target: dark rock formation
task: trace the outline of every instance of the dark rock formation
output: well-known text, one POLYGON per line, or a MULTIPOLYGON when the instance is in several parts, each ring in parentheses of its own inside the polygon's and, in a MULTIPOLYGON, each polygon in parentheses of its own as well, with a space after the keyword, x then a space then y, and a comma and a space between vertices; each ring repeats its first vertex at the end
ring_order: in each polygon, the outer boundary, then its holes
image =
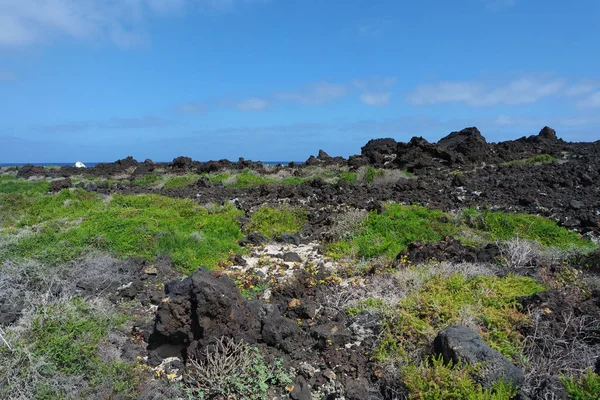
POLYGON ((36 176, 40 176, 44 177, 47 176, 47 172, 45 168, 40 166, 36 166, 29 164, 26 165, 18 169, 16 177, 21 178, 28 179, 31 177, 36 176))
POLYGON ((187 170, 191 168, 193 166, 193 162, 191 158, 183 156, 179 156, 179 157, 174 158, 171 164, 171 167, 174 168, 183 170, 187 170))
POLYGON ((480 368, 477 372, 475 377, 476 381, 484 387, 488 388, 501 379, 512 382, 516 386, 521 386, 525 380, 523 372, 497 351, 488 346, 479 335, 467 327, 458 325, 453 325, 439 332, 434 342, 434 346, 436 353, 441 354, 446 362, 451 362, 456 363, 460 361, 470 364, 480 364, 480 368))
POLYGON ((66 178, 62 179, 54 180, 51 183, 50 187, 50 191, 53 192, 57 192, 62 190, 68 188, 72 187, 72 183, 70 178, 66 178))
POLYGON ((498 246, 490 244, 482 248, 478 248, 464 245, 458 240, 452 237, 444 237, 441 241, 433 243, 414 242, 409 244, 408 248, 397 256, 398 260, 405 256, 413 263, 421 263, 433 260, 437 261, 460 262, 493 262, 501 255, 498 246))
POLYGON ((227 337, 237 340, 243 339, 248 343, 255 343, 260 336, 261 326, 257 313, 251 309, 241 295, 232 281, 224 277, 217 277, 204 270, 198 270, 190 277, 183 281, 170 283, 165 289, 169 297, 160 304, 156 314, 155 325, 151 345, 162 357, 170 352, 172 356, 181 356, 180 351, 187 355, 191 353, 201 357, 204 348, 216 338, 227 337))
POLYGON ((395 139, 391 138, 384 138, 380 139, 374 139, 369 141, 366 145, 361 148, 361 155, 366 157, 373 166, 378 167, 384 167, 387 161, 393 160, 396 151, 397 143, 395 139))

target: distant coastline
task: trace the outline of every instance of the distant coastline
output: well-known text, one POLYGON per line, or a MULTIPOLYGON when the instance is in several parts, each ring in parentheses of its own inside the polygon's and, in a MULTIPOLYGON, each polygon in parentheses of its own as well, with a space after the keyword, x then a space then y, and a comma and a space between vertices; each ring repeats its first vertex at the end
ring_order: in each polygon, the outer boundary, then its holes
MULTIPOLYGON (((26 163, 0 163, 0 168, 7 167, 21 166, 28 165, 32 165, 45 167, 58 166, 60 167, 65 166, 74 166, 76 162, 72 162, 64 163, 66 162, 47 163, 43 163, 30 162, 26 163)), ((277 165, 279 164, 286 165, 292 162, 296 164, 303 164, 305 161, 260 161, 265 165, 277 165)), ((88 162, 82 161, 88 167, 92 167, 102 163, 110 163, 113 161, 107 162, 88 162)), ((163 162, 157 162, 160 163, 168 163, 171 161, 165 161, 163 162)))

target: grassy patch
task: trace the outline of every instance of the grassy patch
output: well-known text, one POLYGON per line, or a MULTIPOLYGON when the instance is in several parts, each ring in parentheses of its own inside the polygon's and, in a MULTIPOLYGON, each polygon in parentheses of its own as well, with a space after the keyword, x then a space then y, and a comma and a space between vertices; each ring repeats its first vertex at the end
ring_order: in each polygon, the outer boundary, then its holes
POLYGON ((43 307, 37 314, 33 322, 29 340, 32 345, 33 354, 44 357, 53 364, 49 367, 59 372, 67 374, 79 374, 88 371, 95 370, 100 362, 98 355, 98 347, 110 328, 124 322, 109 315, 105 315, 95 312, 79 299, 74 299, 68 303, 64 303, 52 306, 43 307))
POLYGON ((243 236, 237 219, 242 213, 230 205, 211 211, 198 205, 191 200, 175 199, 154 195, 126 196, 121 195, 115 196, 109 201, 103 201, 99 196, 79 190, 71 191, 66 190, 58 194, 35 199, 11 196, 0 197, 0 205, 6 205, 0 211, 5 226, 26 227, 37 232, 8 246, 4 254, 0 254, 0 259, 15 258, 29 258, 52 264, 68 261, 91 249, 100 249, 110 251, 122 256, 140 256, 151 260, 160 255, 170 255, 178 267, 188 273, 201 266, 214 267, 227 257, 230 251, 238 251, 237 241, 243 236))
POLYGON ((500 165, 505 166, 509 166, 513 165, 520 166, 533 165, 546 164, 550 164, 556 162, 557 160, 556 158, 548 154, 543 154, 536 156, 525 159, 509 161, 500 165))
POLYGON ((135 364, 113 359, 102 361, 98 350, 107 345, 106 340, 108 333, 121 327, 126 318, 98 303, 87 303, 80 299, 73 299, 69 301, 39 307, 33 316, 30 325, 25 324, 19 329, 8 328, 8 337, 14 344, 13 353, 4 347, 0 347, 0 376, 8 378, 7 384, 0 385, 0 397, 5 398, 29 398, 43 400, 82 398, 93 398, 96 388, 101 387, 120 398, 136 398, 136 387, 140 381, 141 375, 135 364))
POLYGON ((589 369, 585 373, 585 374, 578 378, 572 377, 563 377, 561 381, 565 387, 571 399, 578 400, 597 400, 600 395, 600 375, 596 374, 589 369))
POLYGON ((175 189, 185 187, 199 180, 200 179, 200 175, 189 174, 189 175, 180 176, 168 178, 164 183, 164 189, 175 189))
POLYGON ((343 235, 344 240, 330 243, 327 249, 328 255, 337 259, 349 256, 367 258, 386 256, 392 260, 398 253, 406 249, 408 244, 415 241, 432 242, 438 241, 448 234, 463 239, 465 243, 478 245, 506 240, 516 237, 537 242, 544 246, 565 249, 576 248, 582 250, 590 250, 596 247, 590 240, 581 239, 578 234, 558 225, 552 220, 534 215, 488 211, 481 212, 471 209, 464 210, 457 219, 441 211, 419 206, 407 206, 396 204, 387 204, 382 213, 373 212, 355 229, 343 235))
POLYGON ((404 206, 396 204, 387 204, 383 213, 371 212, 366 220, 361 223, 357 231, 352 234, 350 239, 333 243, 328 246, 328 252, 331 257, 338 258, 351 255, 368 258, 383 255, 393 258, 410 243, 419 240, 428 242, 441 240, 444 236, 456 233, 456 226, 449 222, 443 212, 419 206, 404 206))
POLYGON ((141 380, 140 370, 135 364, 115 359, 103 361, 98 351, 107 345, 106 340, 108 333, 121 327, 126 318, 98 303, 87 303, 80 299, 73 299, 69 301, 39 307, 33 316, 30 325, 26 324, 18 329, 8 328, 8 338, 14 343, 13 353, 4 347, 0 347, 0 376, 9 377, 6 385, 0 385, 0 397, 5 398, 29 398, 41 400, 84 398, 93 398, 97 388, 102 386, 104 393, 126 399, 137 397, 136 387, 141 380))
POLYGON ((270 184, 275 182, 273 180, 263 176, 258 175, 251 171, 247 169, 240 173, 235 175, 234 174, 235 178, 234 182, 226 186, 231 186, 240 188, 244 188, 256 186, 259 186, 263 184, 270 184))
POLYGON ((382 361, 398 358, 402 359, 415 350, 430 343, 439 331, 452 324, 470 323, 478 326, 483 337, 489 345, 513 360, 519 360, 522 353, 522 337, 515 328, 530 322, 527 316, 517 310, 517 299, 522 296, 530 296, 547 288, 530 278, 511 275, 502 278, 495 276, 484 276, 466 277, 461 274, 453 274, 447 277, 435 276, 425 283, 422 288, 411 293, 392 308, 380 300, 367 300, 348 310, 351 314, 367 309, 375 309, 386 314, 381 342, 374 352, 375 359, 382 361))
POLYGON ((300 231, 307 218, 307 211, 297 208, 276 208, 263 206, 252 214, 251 221, 247 227, 247 231, 252 232, 257 231, 269 238, 275 237, 284 233, 294 234, 300 231))
POLYGON ((403 382, 409 391, 409 399, 424 399, 435 400, 439 399, 474 400, 510 400, 517 394, 517 390, 511 385, 502 381, 497 382, 490 389, 485 389, 473 380, 472 374, 477 372, 478 366, 459 363, 455 365, 449 364, 444 364, 442 357, 434 357, 419 364, 410 364, 402 368, 401 373, 403 377, 403 382))
POLYGON ((46 194, 50 188, 50 182, 46 180, 28 180, 20 179, 8 176, 0 176, 0 194, 22 194, 30 196, 46 194))
POLYGON ((567 249, 574 247, 584 249, 593 249, 594 246, 592 242, 581 239, 578 234, 563 227, 558 226, 555 222, 549 219, 534 215, 513 213, 508 213, 496 211, 487 211, 479 212, 473 209, 468 209, 463 212, 464 219, 469 226, 479 231, 487 242, 493 242, 499 240, 507 240, 518 236, 520 238, 535 241, 545 246, 567 249))
POLYGON ((161 177, 157 174, 149 174, 145 175, 141 178, 135 180, 132 182, 136 185, 146 186, 150 185, 155 184, 161 180, 161 177))
POLYGON ((363 178, 365 182, 370 183, 374 182, 377 178, 382 177, 384 174, 384 170, 375 168, 370 166, 367 166, 364 171, 364 173, 363 178))
POLYGON ((344 181, 350 184, 354 184, 357 183, 358 179, 358 174, 354 172, 340 172, 340 180, 344 181))

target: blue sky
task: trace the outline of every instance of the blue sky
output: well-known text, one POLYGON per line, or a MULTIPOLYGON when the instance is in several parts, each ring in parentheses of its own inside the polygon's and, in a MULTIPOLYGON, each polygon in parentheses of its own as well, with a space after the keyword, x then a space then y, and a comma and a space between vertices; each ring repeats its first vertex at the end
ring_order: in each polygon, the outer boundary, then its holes
POLYGON ((476 125, 491 142, 537 133, 545 124, 553 127, 567 141, 595 141, 600 131, 600 3, 596 0, 459 0, 453 1, 343 0, 0 0, 0 162, 33 162, 110 161, 130 155, 164 162, 182 154, 201 160, 242 157, 263 160, 303 160, 323 148, 332 155, 355 155, 369 138, 390 137, 405 141, 416 135, 434 141, 454 130, 476 125))

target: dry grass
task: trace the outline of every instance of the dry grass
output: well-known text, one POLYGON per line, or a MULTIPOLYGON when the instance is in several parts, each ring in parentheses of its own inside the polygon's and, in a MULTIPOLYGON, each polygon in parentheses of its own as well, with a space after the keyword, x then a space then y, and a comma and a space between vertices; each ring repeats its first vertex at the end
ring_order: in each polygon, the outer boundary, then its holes
POLYGON ((328 233, 328 237, 332 240, 338 240, 349 239, 353 232, 357 230, 360 225, 368 216, 368 211, 355 209, 336 215, 333 224, 328 233))
POLYGON ((594 321, 588 316, 575 316, 571 313, 563 315, 565 323, 561 330, 557 332, 555 327, 551 326, 552 322, 542 320, 540 316, 545 311, 538 311, 529 314, 534 324, 534 332, 525 339, 525 360, 526 380, 523 390, 528 394, 536 398, 549 399, 554 399, 553 386, 549 382, 556 382, 561 375, 579 375, 595 363, 597 356, 600 352, 598 321, 594 321))

